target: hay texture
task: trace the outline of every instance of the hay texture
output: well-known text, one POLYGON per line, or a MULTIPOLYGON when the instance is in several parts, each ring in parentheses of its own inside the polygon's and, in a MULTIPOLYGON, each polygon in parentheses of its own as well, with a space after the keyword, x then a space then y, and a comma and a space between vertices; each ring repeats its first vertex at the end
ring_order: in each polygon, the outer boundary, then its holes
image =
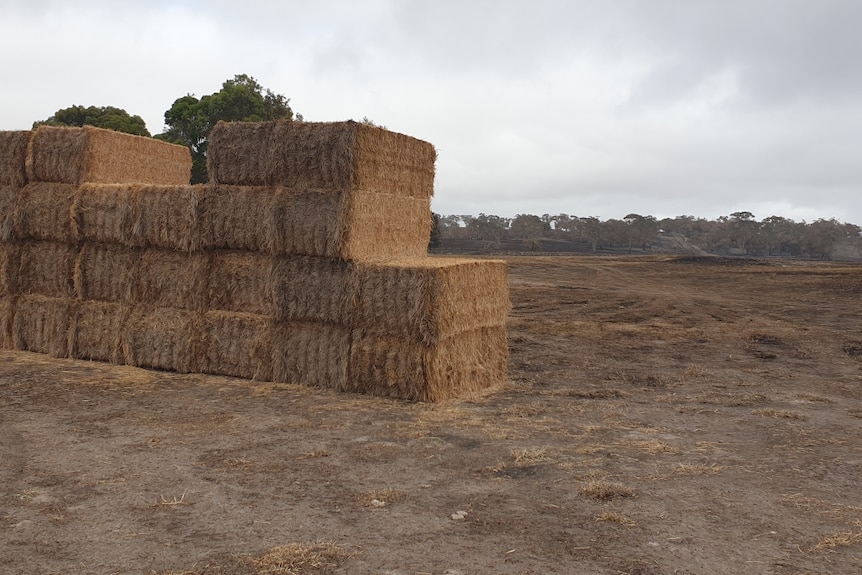
POLYGON ((76 229, 73 225, 78 195, 77 187, 69 184, 49 183, 30 183, 18 192, 13 217, 13 226, 12 237, 19 239, 32 239, 71 243, 77 241, 76 229))
POLYGON ((505 325, 510 305, 506 262, 501 261, 446 258, 417 258, 373 263, 358 263, 353 266, 351 278, 351 308, 348 323, 357 331, 411 340, 428 346, 435 345, 442 339, 465 331, 505 325))
POLYGON ((458 397, 467 397, 478 392, 505 383, 508 352, 505 326, 498 326, 463 332, 441 340, 435 345, 430 346, 385 336, 359 336, 354 338, 351 344, 349 368, 349 385, 345 391, 417 401, 441 401, 458 397))
POLYGON ((130 309, 127 305, 100 301, 86 301, 78 304, 71 319, 68 335, 69 354, 72 358, 93 360, 107 362, 115 364, 123 362, 122 346, 125 326, 130 314, 130 309))
POLYGON ((204 311, 207 306, 207 286, 211 256, 209 252, 196 252, 188 253, 169 250, 147 249, 138 257, 133 274, 133 283, 130 298, 136 303, 152 307, 204 311))
POLYGON ((141 187, 126 185, 96 185, 88 184, 79 187, 73 207, 73 223, 76 238, 83 241, 103 243, 115 243, 132 246, 132 232, 136 217, 135 202, 141 187))
POLYGON ((55 298, 39 295, 22 295, 15 298, 14 312, 11 332, 14 349, 41 353, 59 358, 68 357, 68 347, 67 334, 71 318, 75 309, 73 300, 66 298, 55 298))
POLYGON ((199 235, 201 247, 207 249, 233 249, 272 252, 275 233, 276 218, 274 214, 275 200, 279 193, 276 188, 259 188, 235 186, 208 186, 199 203, 199 235))
POLYGON ((30 139, 25 162, 27 178, 31 181, 52 182, 79 185, 84 183, 174 185, 188 184, 191 176, 191 157, 188 148, 145 137, 92 127, 72 128, 41 126, 35 131, 30 139))
POLYGON ((24 241, 19 244, 17 259, 17 270, 13 270, 15 277, 10 279, 14 284, 14 288, 16 292, 27 294, 38 294, 57 298, 74 296, 74 286, 73 279, 78 250, 76 245, 54 242, 32 241, 24 241))
POLYGON ((201 334, 201 317, 199 313, 173 308, 157 308, 138 306, 132 312, 126 324, 122 345, 124 363, 134 366, 176 371, 182 373, 199 371, 203 349, 201 334))
POLYGON ((20 261, 19 256, 20 252, 19 248, 16 244, 4 243, 0 243, 0 297, 5 296, 9 296, 17 293, 17 270, 19 269, 20 261))
POLYGON ((351 264, 343 260, 297 256, 276 257, 271 273, 272 299, 274 306, 274 316, 277 321, 306 321, 344 324, 350 297, 350 276, 351 264))
POLYGON ((199 235, 199 204, 206 191, 204 186, 147 186, 135 190, 135 196, 133 201, 134 221, 131 233, 131 241, 133 245, 144 247, 157 247, 176 250, 191 251, 200 249, 199 235))
POLYGON ((12 327, 14 311, 14 298, 10 296, 6 296, 0 295, 0 349, 13 349, 12 327))
POLYGON ((0 242, 7 242, 12 238, 13 234, 14 213, 18 195, 18 190, 16 187, 0 184, 0 242))
POLYGON ((431 144, 408 136, 353 121, 329 123, 317 123, 280 120, 266 123, 220 122, 211 130, 208 147, 208 170, 210 183, 258 186, 279 185, 299 189, 379 191, 427 199, 433 195, 433 187, 436 152, 431 144))
POLYGON ((213 252, 208 267, 207 296, 207 309, 247 313, 272 316, 275 310, 272 279, 273 257, 265 253, 242 251, 230 251, 221 250, 213 252))
POLYGON ((22 187, 26 182, 26 175, 25 162, 28 146, 32 133, 31 131, 0 131, 0 186, 8 186, 14 189, 22 187))
POLYGON ((77 299, 113 302, 129 302, 140 252, 141 251, 114 244, 84 243, 79 251, 74 270, 74 291, 77 299))
POLYGON ((201 371, 214 374, 268 381, 272 379, 272 323, 268 317, 254 314, 219 311, 211 311, 204 315, 202 325, 202 335, 205 345, 205 349, 200 367, 201 371))
POLYGON ((338 390, 348 389, 348 364, 350 344, 350 333, 348 329, 339 325, 311 322, 278 322, 273 324, 272 378, 273 382, 301 384, 338 390))

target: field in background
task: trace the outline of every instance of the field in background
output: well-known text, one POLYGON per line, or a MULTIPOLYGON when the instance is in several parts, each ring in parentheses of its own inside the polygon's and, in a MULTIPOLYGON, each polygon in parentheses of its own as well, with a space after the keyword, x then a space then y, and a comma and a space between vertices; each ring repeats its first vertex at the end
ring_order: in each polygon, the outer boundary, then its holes
POLYGON ((513 310, 509 319, 510 368, 508 385, 474 400, 436 405, 411 404, 292 386, 199 375, 182 375, 3 351, 0 360, 0 571, 27 574, 52 572, 164 574, 363 573, 415 574, 530 573, 856 573, 862 571, 862 334, 862 266, 850 264, 691 257, 554 257, 508 257, 513 310))

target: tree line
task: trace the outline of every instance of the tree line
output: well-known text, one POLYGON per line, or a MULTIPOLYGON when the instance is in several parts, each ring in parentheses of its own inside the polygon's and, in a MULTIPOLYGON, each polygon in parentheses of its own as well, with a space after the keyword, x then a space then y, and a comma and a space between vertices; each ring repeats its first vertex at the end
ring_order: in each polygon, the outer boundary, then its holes
POLYGON ((650 251, 658 238, 673 236, 694 248, 711 253, 756 256, 783 256, 831 259, 838 244, 849 243, 858 246, 862 245, 860 226, 831 219, 819 219, 812 222, 800 222, 774 215, 758 221, 750 211, 740 211, 712 220, 686 215, 663 219, 632 213, 621 219, 601 220, 594 216, 580 217, 563 213, 555 215, 518 214, 511 219, 482 213, 478 215, 433 215, 432 247, 446 240, 481 240, 493 249, 501 247, 504 241, 519 243, 524 249, 534 251, 543 249, 543 243, 564 241, 583 243, 589 250, 622 249, 629 253, 650 251))

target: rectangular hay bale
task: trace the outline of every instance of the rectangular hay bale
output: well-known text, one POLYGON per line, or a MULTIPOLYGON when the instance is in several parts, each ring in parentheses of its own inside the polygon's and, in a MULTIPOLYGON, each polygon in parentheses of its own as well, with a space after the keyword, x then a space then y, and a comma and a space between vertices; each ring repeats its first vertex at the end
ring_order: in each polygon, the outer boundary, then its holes
POLYGON ((22 187, 26 182, 25 162, 28 145, 33 132, 26 130, 18 131, 0 131, 0 186, 8 186, 14 189, 22 187))
POLYGON ((207 157, 209 181, 214 184, 265 186, 280 185, 299 189, 346 190, 360 190, 384 192, 428 199, 433 193, 436 151, 430 143, 381 128, 353 121, 322 123, 281 120, 266 123, 220 122, 210 132, 207 157))
POLYGON ((436 345, 440 340, 455 334, 480 328, 505 325, 510 307, 507 267, 505 261, 430 257, 355 264, 352 271, 350 297, 352 304, 347 322, 353 329, 363 332, 415 341, 428 345, 436 345))
POLYGON ((124 363, 132 366, 168 370, 184 373, 199 371, 202 351, 201 315, 195 312, 173 308, 138 306, 132 310, 124 332, 122 346, 124 363))
POLYGON ((131 298, 134 303, 153 307, 203 311, 207 306, 207 286, 211 256, 210 252, 180 252, 171 250, 147 249, 142 251, 136 262, 132 282, 131 298))
POLYGON ((53 182, 77 185, 85 183, 175 185, 184 185, 189 183, 191 175, 191 156, 188 148, 147 137, 139 136, 89 126, 79 127, 64 127, 42 126, 35 131, 30 139, 26 157, 26 173, 29 181, 53 182))
POLYGON ((18 192, 13 218, 13 237, 19 239, 34 239, 70 243, 77 241, 76 230, 73 224, 78 191, 77 187, 69 184, 37 182, 28 184, 18 192))
POLYGON ((302 256, 282 256, 274 259, 271 276, 271 297, 274 307, 274 316, 277 321, 309 321, 344 324, 349 303, 350 276, 351 264, 343 260, 302 256))
POLYGON ((309 322, 277 322, 273 324, 272 381, 280 383, 292 383, 339 390, 345 389, 348 383, 347 378, 350 341, 350 334, 347 328, 332 324, 309 322))
POLYGON ((14 349, 12 334, 12 330, 14 310, 14 297, 0 295, 0 349, 5 349, 9 350, 14 349))
POLYGON ((199 235, 201 247, 205 249, 233 249, 272 252, 273 248, 275 217, 274 218, 275 200, 279 192, 276 188, 260 188, 233 186, 217 186, 209 185, 199 201, 199 235))
POLYGON ((86 184, 79 187, 74 209, 73 222, 76 237, 80 240, 91 242, 131 245, 135 214, 135 203, 140 187, 129 185, 100 185, 86 184))
POLYGON ((19 253, 19 248, 17 244, 0 242, 0 296, 8 296, 17 293, 17 275, 20 264, 19 253))
POLYGON ((266 253, 243 251, 230 251, 221 250, 213 252, 209 267, 207 290, 207 309, 256 314, 272 316, 275 311, 272 277, 273 257, 266 253))
POLYGON ((348 385, 344 391, 416 401, 441 401, 449 399, 470 397, 481 391, 504 383, 507 371, 508 351, 505 326, 496 326, 463 332, 440 340, 431 346, 392 337, 361 335, 356 334, 351 343, 348 385))
POLYGON ((203 316, 202 335, 205 346, 200 370, 206 373, 264 381, 269 381, 272 377, 272 321, 267 317, 262 315, 221 311, 210 311, 203 316))
POLYGON ((15 277, 11 278, 16 292, 27 294, 39 294, 51 297, 74 297, 74 273, 78 252, 77 245, 55 242, 30 240, 18 243, 18 269, 13 271, 15 277))
POLYGON ((13 230, 14 214, 18 196, 18 188, 7 185, 0 185, 0 242, 5 242, 10 241, 13 235, 13 230))
POLYGON ((199 203, 206 192, 205 186, 147 186, 134 189, 134 209, 131 244, 142 247, 157 247, 185 251, 192 251, 200 249, 199 203))
POLYGON ((116 244, 84 243, 81 248, 74 268, 74 284, 76 297, 81 300, 94 300, 110 302, 129 302, 134 281, 137 261, 140 255, 140 250, 116 244))
POLYGON ((130 314, 129 305, 102 301, 85 301, 79 303, 71 320, 69 331, 69 356, 78 359, 85 359, 108 362, 113 364, 122 363, 124 358, 122 348, 126 324, 130 314))
POLYGON ((71 318, 75 308, 73 300, 69 298, 54 298, 41 295, 21 295, 15 298, 14 313, 11 331, 14 349, 41 353, 59 358, 68 357, 68 330, 71 318))

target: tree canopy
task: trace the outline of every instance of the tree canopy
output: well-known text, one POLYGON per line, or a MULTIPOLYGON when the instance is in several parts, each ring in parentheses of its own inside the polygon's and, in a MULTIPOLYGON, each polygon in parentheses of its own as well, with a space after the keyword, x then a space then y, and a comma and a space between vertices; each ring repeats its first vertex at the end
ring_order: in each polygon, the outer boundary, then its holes
POLYGON ((45 120, 34 122, 33 130, 42 125, 82 127, 86 125, 149 137, 150 133, 147 129, 144 121, 139 115, 131 116, 126 110, 110 106, 101 107, 91 106, 87 107, 77 105, 61 109, 45 120))
POLYGON ((280 119, 294 120, 294 114, 286 97, 264 88, 252 77, 244 73, 224 82, 218 92, 198 98, 190 94, 177 99, 165 114, 166 131, 155 138, 188 146, 191 152, 193 161, 192 176, 192 183, 203 183, 207 181, 206 158, 209 132, 218 121, 266 121, 280 119))

